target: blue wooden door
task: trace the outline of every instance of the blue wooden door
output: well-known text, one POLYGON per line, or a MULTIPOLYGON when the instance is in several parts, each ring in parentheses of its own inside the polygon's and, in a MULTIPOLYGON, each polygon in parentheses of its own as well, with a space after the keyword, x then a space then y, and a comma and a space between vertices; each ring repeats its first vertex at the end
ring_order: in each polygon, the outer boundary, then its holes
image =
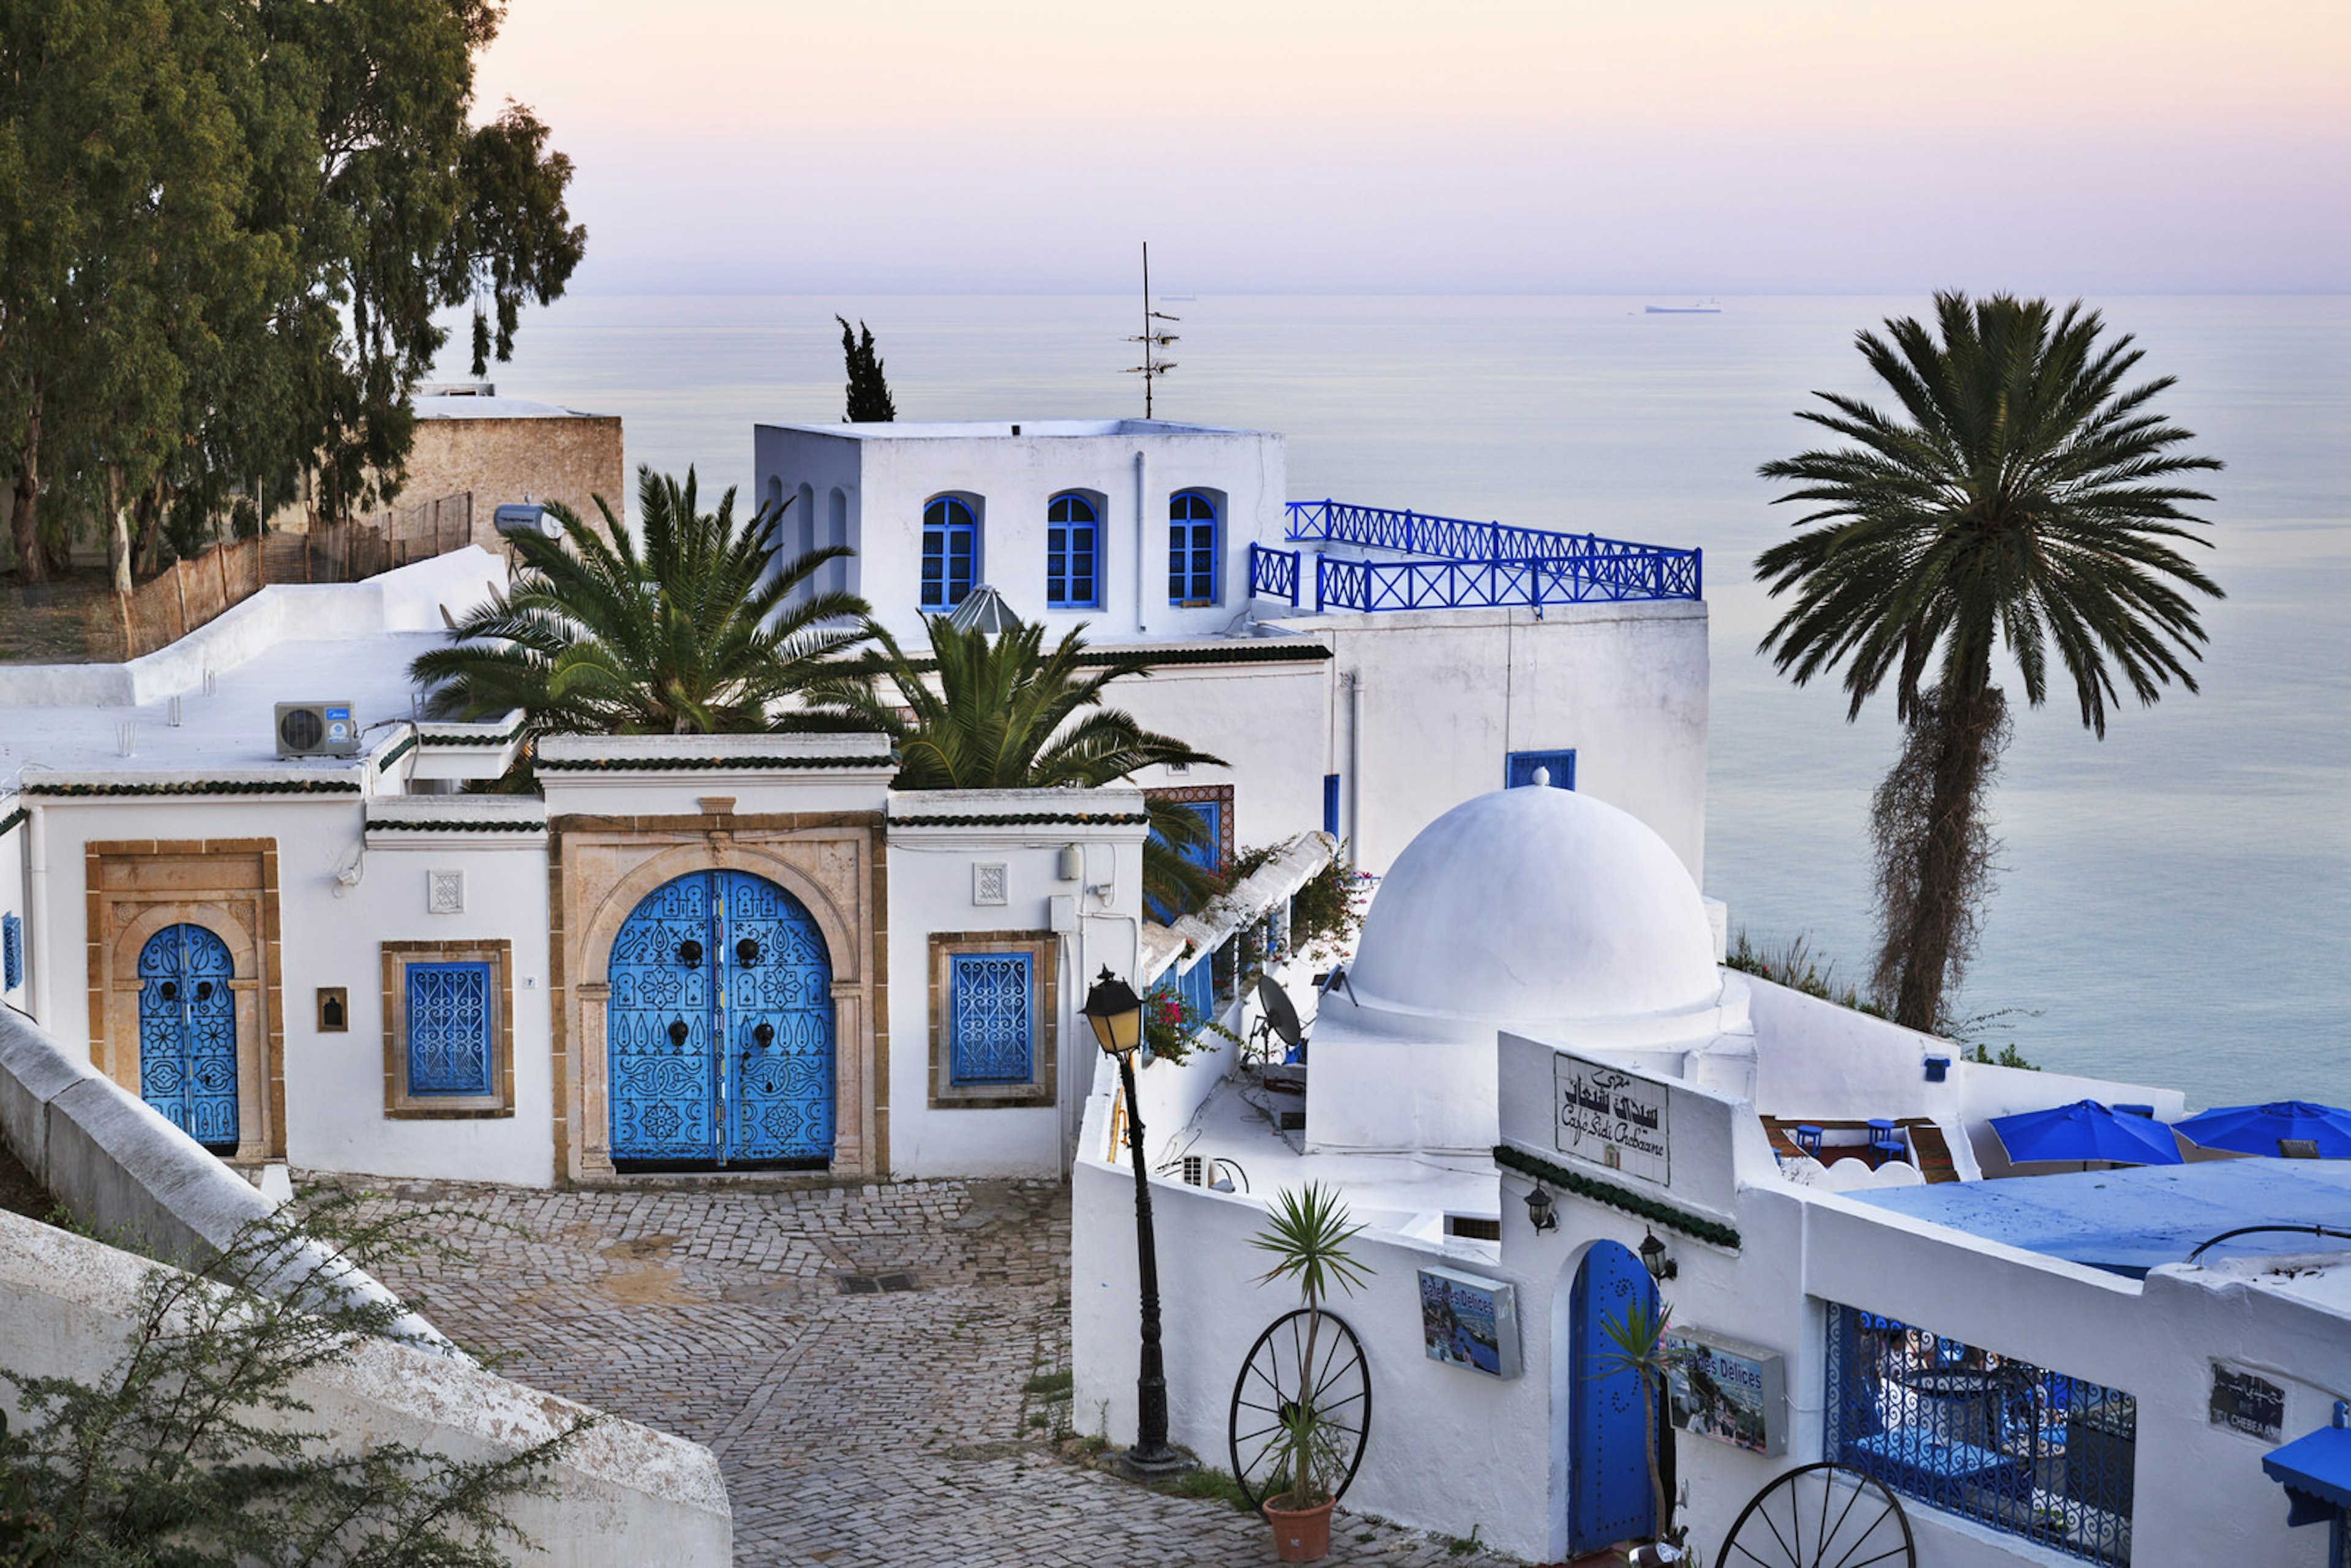
POLYGON ((240 1141, 235 1007, 230 984, 234 967, 226 945, 214 933, 197 925, 180 923, 157 933, 143 946, 139 959, 141 1097, 203 1145, 217 1152, 234 1152, 240 1141))
POLYGON ((641 900, 617 936, 610 961, 606 1040, 613 1159, 722 1165, 745 1160, 829 1164, 833 1146, 833 1040, 829 955, 811 915, 779 886, 739 872, 705 872, 675 879, 641 900))
POLYGON ((782 888, 756 876, 733 872, 717 873, 722 1015, 732 1058, 728 1092, 731 1145, 727 1158, 830 1161, 833 1151, 834 1113, 833 1012, 829 954, 811 914, 782 888))
POLYGON ((1575 787, 1575 749, 1569 748, 1517 752, 1507 754, 1505 788, 1517 788, 1536 784, 1538 771, 1544 775, 1543 781, 1551 787, 1573 790, 1575 787))
POLYGON ((1648 1472, 1641 1379, 1630 1370, 1607 1368, 1613 1346, 1604 1324, 1622 1319, 1635 1302, 1656 1311, 1656 1289, 1636 1254, 1619 1244, 1603 1240, 1588 1251, 1575 1276, 1571 1296, 1572 1348, 1568 1532, 1571 1555, 1602 1550, 1623 1542, 1647 1539, 1655 1530, 1655 1502, 1648 1472))

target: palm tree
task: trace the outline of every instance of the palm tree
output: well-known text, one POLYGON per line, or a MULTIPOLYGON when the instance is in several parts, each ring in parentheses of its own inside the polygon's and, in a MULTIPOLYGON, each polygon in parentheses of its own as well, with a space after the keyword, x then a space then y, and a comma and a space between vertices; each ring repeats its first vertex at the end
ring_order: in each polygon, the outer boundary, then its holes
POLYGON ((2122 385, 2142 357, 2127 334, 2104 342, 2099 312, 2001 295, 1977 301, 1953 292, 1937 296, 1935 329, 1906 317, 1856 336, 1864 359, 1899 399, 1905 417, 1891 417, 1852 397, 1816 393, 1834 412, 1798 412, 1851 444, 1762 465, 1761 476, 1799 485, 1777 500, 1813 504, 1796 536, 1760 554, 1756 570, 1774 598, 1792 590, 1795 601, 1761 644, 1798 685, 1842 664, 1850 721, 1892 675, 1906 754, 1880 790, 1874 815, 1884 936, 1876 985, 1904 1025, 1931 1030, 1969 955, 1994 850, 1984 820, 1985 793, 2007 727, 2005 698, 1992 682, 1995 647, 2011 658, 2031 706, 2046 700, 2052 651, 2073 683, 2084 725, 2101 737, 2120 682, 2147 706, 2175 679, 2190 693, 2205 634, 2187 590, 2219 598, 2222 591, 2178 547, 2208 542, 2183 505, 2212 498, 2175 482, 2183 472, 2220 469, 2218 460, 2174 454, 2192 434, 2149 409, 2173 378, 2122 385))
MULTIPOLYGON (((1222 761, 1173 737, 1144 730, 1127 712, 1102 706, 1102 692, 1114 679, 1147 676, 1151 661, 1139 653, 1086 659, 1082 627, 1073 628, 1049 652, 1040 625, 1021 625, 1001 632, 958 629, 944 615, 925 617, 932 658, 912 658, 885 628, 869 622, 866 631, 879 645, 879 653, 808 690, 808 710, 781 716, 783 727, 849 727, 888 734, 902 765, 894 785, 907 790, 1102 786, 1148 766, 1174 763, 1223 766, 1222 761)), ((1151 800, 1146 806, 1153 831, 1144 852, 1144 892, 1162 908, 1196 907, 1221 886, 1218 878, 1183 854, 1209 847, 1201 817, 1174 801, 1151 800)))
POLYGON ((522 566, 508 590, 455 625, 450 644, 414 659, 411 677, 433 688, 432 708, 439 717, 478 718, 522 707, 531 737, 550 733, 643 734, 756 731, 767 728, 770 709, 832 671, 829 663, 863 641, 864 601, 843 592, 823 593, 784 606, 820 566, 852 552, 836 546, 777 564, 775 531, 782 508, 767 507, 737 525, 731 486, 713 514, 700 511, 693 469, 683 482, 640 469, 638 517, 642 548, 599 497, 610 541, 559 502, 547 507, 564 526, 561 540, 524 535, 514 540, 522 566))

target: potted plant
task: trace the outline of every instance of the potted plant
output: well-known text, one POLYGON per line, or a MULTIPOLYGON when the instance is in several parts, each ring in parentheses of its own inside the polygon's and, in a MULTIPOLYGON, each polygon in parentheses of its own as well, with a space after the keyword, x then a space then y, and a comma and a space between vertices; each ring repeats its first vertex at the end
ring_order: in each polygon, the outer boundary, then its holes
POLYGON ((1312 1403, 1307 1369, 1316 1366, 1316 1347, 1323 1319, 1322 1303, 1334 1287, 1351 1293, 1370 1277, 1345 1246, 1364 1228, 1351 1223, 1343 1203, 1336 1193, 1311 1182, 1301 1190, 1283 1191, 1273 1203, 1268 1227, 1251 1238, 1252 1245, 1273 1255, 1276 1261, 1258 1283, 1289 1281, 1297 1288, 1308 1315, 1300 1378, 1301 1396, 1284 1409, 1272 1451, 1278 1480, 1261 1510, 1273 1528, 1278 1562, 1314 1562, 1328 1552, 1330 1521, 1343 1458, 1338 1429, 1312 1403))
POLYGON ((1628 1372, 1639 1379, 1643 1394, 1647 1469, 1653 1493, 1656 1533, 1650 1543, 1636 1550, 1629 1561, 1640 1568, 1687 1562, 1687 1530, 1675 1530, 1671 1523, 1671 1500, 1667 1497, 1659 1463, 1658 1412, 1667 1397, 1673 1371, 1693 1360, 1693 1353, 1673 1342, 1670 1333, 1670 1306, 1635 1300, 1620 1318, 1604 1318, 1602 1325, 1610 1345, 1599 1354, 1593 1377, 1604 1377, 1628 1372))

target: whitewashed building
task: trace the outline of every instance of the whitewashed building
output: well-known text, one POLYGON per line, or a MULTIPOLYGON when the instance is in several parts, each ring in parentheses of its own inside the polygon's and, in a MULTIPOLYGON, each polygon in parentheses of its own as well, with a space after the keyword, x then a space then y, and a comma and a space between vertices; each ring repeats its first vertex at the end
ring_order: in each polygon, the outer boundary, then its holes
MULTIPOLYGON (((1968 1062, 1949 1043, 1718 967, 1699 893, 1664 840, 1630 815, 1584 795, 1521 788, 1486 794, 1439 817, 1397 860, 1374 898, 1353 964, 1318 999, 1301 1066, 1261 1068, 1223 1050, 1142 1072, 1174 1440, 1246 1477, 1264 1455, 1268 1378, 1298 1386, 1277 1326, 1297 1301, 1260 1283, 1266 1256, 1249 1244, 1276 1195, 1317 1181, 1338 1191, 1365 1231, 1351 1245, 1370 1282, 1331 1303, 1344 1323, 1314 1368, 1324 1403, 1364 1431, 1346 1505, 1556 1563, 1646 1537, 1656 1521, 1638 1385, 1612 1363, 1607 1324, 1663 1296, 1682 1346, 1703 1356, 1676 1386, 1673 1494, 1706 1563, 1997 1564, 2340 1563, 2351 1490, 2351 1252, 2314 1231, 2351 1215, 2351 1163, 2231 1156, 2128 1170, 2011 1165, 1991 1118, 2093 1098, 2169 1123, 2183 1112, 2177 1092, 1968 1062), (1788 1555, 1745 1508, 1757 1498, 1784 1536, 1799 1515, 1811 1548, 1788 1555)), ((1079 1411, 1104 1410, 1114 1439, 1134 1429, 1137 1362, 1134 1183, 1104 1071, 1073 1169, 1073 1355, 1079 1411)))
POLYGON ((504 582, 505 562, 471 549, 353 585, 274 586, 164 650, 125 665, 0 667, 0 996, 238 1164, 533 1184, 780 1168, 849 1176, 1060 1174, 1072 1156, 1095 1066, 1073 1011, 1102 967, 1200 986, 1233 932, 1172 946, 1140 894, 1145 796, 1172 796, 1207 820, 1217 852, 1350 840, 1374 873, 1430 818, 1511 778, 1591 792, 1648 821, 1695 878, 1703 867, 1707 629, 1696 553, 1285 498, 1282 439, 1265 433, 1113 420, 1083 424, 758 428, 758 488, 789 499, 787 544, 845 543, 857 552, 834 572, 904 638, 985 581, 1021 616, 1147 655, 1152 670, 1113 698, 1228 764, 1154 771, 1115 789, 926 797, 892 790, 893 762, 880 737, 573 737, 541 747, 535 796, 462 793, 503 774, 520 746, 519 715, 475 725, 425 721, 407 666, 504 582))

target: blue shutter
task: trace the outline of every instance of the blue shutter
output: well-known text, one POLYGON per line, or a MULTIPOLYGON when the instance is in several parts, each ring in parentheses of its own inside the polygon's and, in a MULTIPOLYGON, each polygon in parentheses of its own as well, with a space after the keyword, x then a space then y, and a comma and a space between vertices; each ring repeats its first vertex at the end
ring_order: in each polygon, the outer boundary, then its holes
POLYGON ((1196 492, 1182 492, 1170 498, 1169 597, 1171 604, 1214 603, 1218 598, 1219 542, 1217 512, 1210 498, 1196 492))
POLYGON ((1533 784, 1538 769, 1548 769, 1550 787, 1573 790, 1575 787, 1575 752, 1573 748, 1510 752, 1506 758, 1505 788, 1515 788, 1533 784))
POLYGON ((932 500, 925 509, 920 604, 927 611, 951 611, 969 594, 975 583, 978 553, 977 520, 969 505, 952 497, 932 500))
POLYGON ((1323 831, 1336 836, 1340 830, 1340 818, 1341 774, 1324 775, 1322 801, 1323 831))
POLYGON ((0 990, 14 990, 23 983, 23 952, 21 922, 19 916, 12 913, 0 916, 0 990))
POLYGON ((1213 981, 1214 962, 1212 956, 1203 955, 1193 967, 1177 977, 1176 983, 1179 995, 1204 1019, 1213 1019, 1217 1012, 1213 981))
POLYGON ((1097 513, 1092 502, 1082 497, 1066 496, 1054 499, 1049 509, 1047 578, 1047 603, 1051 609, 1100 608, 1097 513))
POLYGON ((490 967, 486 962, 411 963, 407 967, 407 1092, 413 1096, 493 1094, 493 1020, 490 967))
POLYGON ((1026 953, 950 955, 947 994, 950 1082, 955 1085, 1028 1084, 1034 1079, 1033 955, 1026 953))

